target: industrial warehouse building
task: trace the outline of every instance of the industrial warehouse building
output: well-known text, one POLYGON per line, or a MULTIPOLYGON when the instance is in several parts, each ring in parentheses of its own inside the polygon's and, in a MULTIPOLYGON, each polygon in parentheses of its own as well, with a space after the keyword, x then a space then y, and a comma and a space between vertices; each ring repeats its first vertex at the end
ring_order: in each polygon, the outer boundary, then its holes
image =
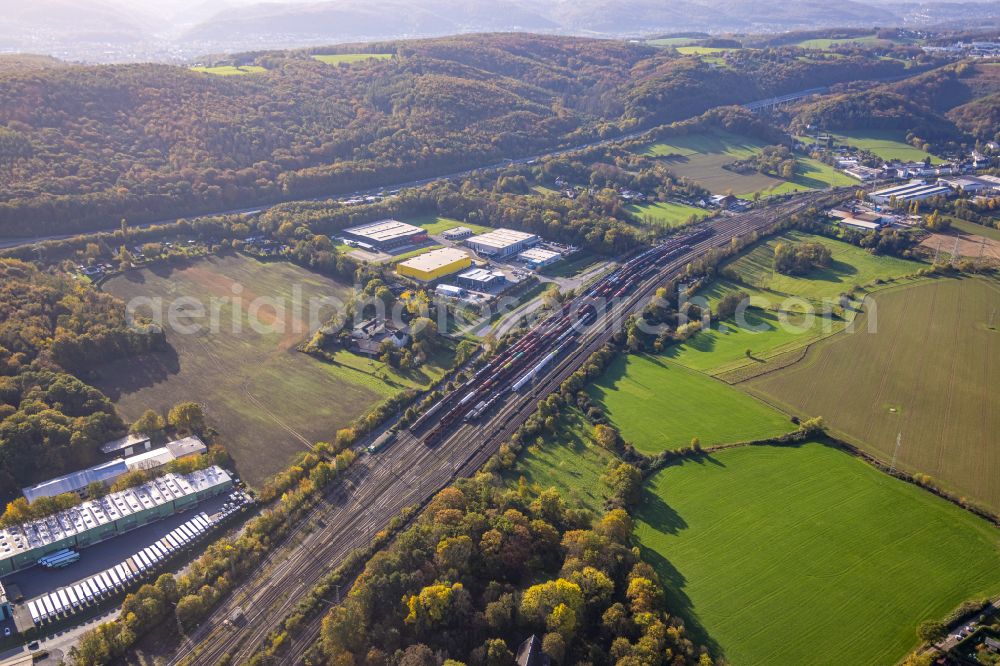
POLYGON ((495 291, 505 285, 507 281, 505 275, 499 271, 482 268, 475 268, 460 274, 456 277, 457 283, 463 287, 476 291, 485 292, 495 291))
MULTIPOLYGON (((156 469, 185 456, 205 453, 208 447, 196 436, 192 436, 170 442, 163 447, 143 450, 139 453, 123 458, 116 458, 85 469, 48 480, 21 490, 29 503, 41 497, 53 497, 61 494, 74 492, 82 494, 91 483, 98 482, 108 486, 121 476, 131 471, 156 469)), ((120 446, 112 442, 108 450, 131 450, 135 443, 129 446, 120 446)), ((148 438, 144 439, 140 438, 138 446, 148 443, 148 438)), ((123 438, 114 442, 121 442, 128 438, 123 438)), ((105 451, 106 444, 100 450, 105 451)))
POLYGON ((435 290, 435 295, 444 298, 461 298, 465 296, 466 292, 463 288, 454 285, 442 284, 438 284, 435 290))
POLYGON ((966 194, 976 194, 991 191, 996 191, 1000 190, 1000 179, 994 176, 962 176, 964 177, 941 178, 937 181, 938 185, 946 186, 966 194))
POLYGON ((387 250, 402 246, 424 242, 428 239, 426 231, 420 227, 390 219, 386 219, 345 229, 342 234, 348 239, 368 245, 379 250, 387 250))
POLYGON ((232 479, 226 471, 216 465, 184 475, 166 474, 139 486, 87 501, 77 506, 45 518, 0 530, 0 576, 32 566, 44 555, 66 548, 82 548, 115 536, 194 506, 203 500, 220 494, 232 487, 232 479))
POLYGON ((409 277, 420 281, 427 282, 455 273, 469 267, 472 263, 471 258, 465 251, 454 248, 441 248, 420 255, 399 263, 396 268, 397 273, 402 276, 409 277))
POLYGON ((880 204, 886 204, 893 200, 900 202, 920 201, 937 196, 948 196, 952 194, 952 190, 945 186, 928 184, 923 181, 913 181, 904 185, 899 185, 872 192, 868 197, 874 202, 880 204))
POLYGON ((92 483, 110 484, 129 471, 124 459, 118 458, 89 468, 51 479, 22 489, 23 495, 30 503, 41 497, 53 497, 61 494, 74 492, 81 493, 92 483))
POLYGON ((127 436, 110 441, 100 446, 100 452, 107 455, 126 456, 131 456, 138 450, 149 450, 151 447, 151 440, 149 436, 138 434, 129 434, 127 436))
POLYGON ((481 255, 496 258, 503 258, 531 247, 539 242, 539 237, 533 234, 505 228, 501 228, 487 233, 471 237, 465 241, 466 245, 481 255))
POLYGON ((876 212, 834 208, 828 212, 829 216, 839 219, 842 226, 847 226, 866 231, 877 230, 886 223, 886 219, 880 214, 876 212))
POLYGON ((194 455, 200 455, 207 452, 207 447, 199 437, 193 435, 174 441, 168 442, 165 446, 172 454, 174 459, 179 459, 194 455))
POLYGON ((523 262, 529 267, 536 270, 549 265, 559 260, 562 256, 559 252, 538 248, 533 248, 522 252, 518 255, 518 259, 523 262))
POLYGON ((453 241, 461 240, 469 237, 473 235, 473 231, 469 227, 460 226, 444 231, 442 235, 445 239, 453 241))

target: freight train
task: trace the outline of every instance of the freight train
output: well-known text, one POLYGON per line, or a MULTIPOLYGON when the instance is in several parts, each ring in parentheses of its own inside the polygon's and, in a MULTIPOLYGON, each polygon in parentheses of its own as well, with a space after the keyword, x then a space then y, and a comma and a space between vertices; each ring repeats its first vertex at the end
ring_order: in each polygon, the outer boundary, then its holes
POLYGON ((702 229, 643 251, 600 280, 533 328, 509 348, 499 353, 457 389, 446 395, 413 423, 409 430, 415 435, 433 422, 433 426, 423 438, 425 445, 433 446, 457 423, 477 420, 485 414, 509 391, 518 392, 530 386, 546 367, 573 345, 576 336, 597 320, 597 306, 610 299, 621 298, 658 272, 664 264, 690 250, 692 245, 708 238, 714 233, 711 229, 702 229))

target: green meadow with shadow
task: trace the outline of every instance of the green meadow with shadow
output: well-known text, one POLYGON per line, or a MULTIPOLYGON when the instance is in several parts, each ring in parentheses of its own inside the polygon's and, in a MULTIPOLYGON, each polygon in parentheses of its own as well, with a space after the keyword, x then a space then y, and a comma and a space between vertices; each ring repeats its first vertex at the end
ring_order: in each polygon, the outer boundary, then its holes
POLYGON ((775 437, 795 429, 788 418, 764 403, 716 379, 655 356, 631 354, 615 358, 601 377, 587 388, 591 396, 604 410, 626 440, 642 453, 652 454, 689 445, 696 436, 703 446, 726 443, 752 441, 775 437))
POLYGON ((714 307, 726 294, 743 291, 750 297, 750 305, 739 318, 714 324, 711 330, 702 330, 683 344, 673 345, 664 352, 665 357, 691 368, 714 374, 793 350, 842 330, 863 308, 859 297, 841 303, 840 295, 858 288, 867 292, 916 273, 923 265, 919 262, 887 256, 872 255, 865 250, 838 240, 793 230, 758 243, 748 252, 724 265, 737 273, 738 279, 718 278, 697 293, 698 303, 714 307), (812 270, 808 274, 794 276, 777 273, 773 268, 774 251, 778 243, 817 242, 831 249, 831 266, 812 270))
POLYGON ((1000 593, 1000 532, 987 522, 926 491, 882 473, 861 460, 829 445, 809 443, 798 446, 752 446, 730 449, 669 466, 649 479, 637 514, 635 536, 645 559, 656 567, 665 585, 668 610, 682 618, 696 643, 705 644, 734 664, 894 664, 918 643, 915 630, 924 619, 942 619, 963 601, 1000 593))

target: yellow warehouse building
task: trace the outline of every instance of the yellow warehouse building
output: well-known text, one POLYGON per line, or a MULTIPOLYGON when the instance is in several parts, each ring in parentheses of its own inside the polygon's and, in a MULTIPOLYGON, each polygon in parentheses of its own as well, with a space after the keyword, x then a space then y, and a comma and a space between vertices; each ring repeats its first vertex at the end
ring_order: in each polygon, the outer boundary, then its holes
POLYGON ((401 262, 397 265, 396 270, 399 275, 425 282, 429 282, 434 280, 457 272, 469 267, 472 263, 471 258, 467 252, 453 248, 442 248, 425 253, 401 262))

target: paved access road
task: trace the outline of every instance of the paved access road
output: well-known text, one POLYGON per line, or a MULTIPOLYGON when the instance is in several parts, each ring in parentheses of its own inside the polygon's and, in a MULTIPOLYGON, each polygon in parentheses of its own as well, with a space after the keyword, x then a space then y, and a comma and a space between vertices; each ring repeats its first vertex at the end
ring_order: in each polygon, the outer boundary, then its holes
MULTIPOLYGON (((731 239, 765 227, 775 221, 811 206, 829 193, 808 193, 778 205, 757 209, 714 222, 715 234, 667 264, 657 276, 639 285, 622 303, 605 314, 577 338, 577 348, 551 365, 530 394, 508 394, 495 411, 477 424, 462 424, 432 449, 402 430, 395 442, 375 455, 362 455, 284 544, 278 545, 256 571, 178 646, 169 659, 168 664, 214 664, 227 655, 233 663, 243 663, 260 645, 263 640, 326 573, 335 567, 350 550, 366 545, 401 509, 424 501, 458 477, 476 472, 533 411, 538 399, 552 392, 614 333, 613 322, 622 320, 625 314, 640 310, 658 286, 710 249, 727 245, 731 239), (237 629, 225 622, 239 608, 245 619, 237 629)), ((293 663, 317 637, 321 619, 316 618, 303 628, 286 653, 285 663, 293 663)))

